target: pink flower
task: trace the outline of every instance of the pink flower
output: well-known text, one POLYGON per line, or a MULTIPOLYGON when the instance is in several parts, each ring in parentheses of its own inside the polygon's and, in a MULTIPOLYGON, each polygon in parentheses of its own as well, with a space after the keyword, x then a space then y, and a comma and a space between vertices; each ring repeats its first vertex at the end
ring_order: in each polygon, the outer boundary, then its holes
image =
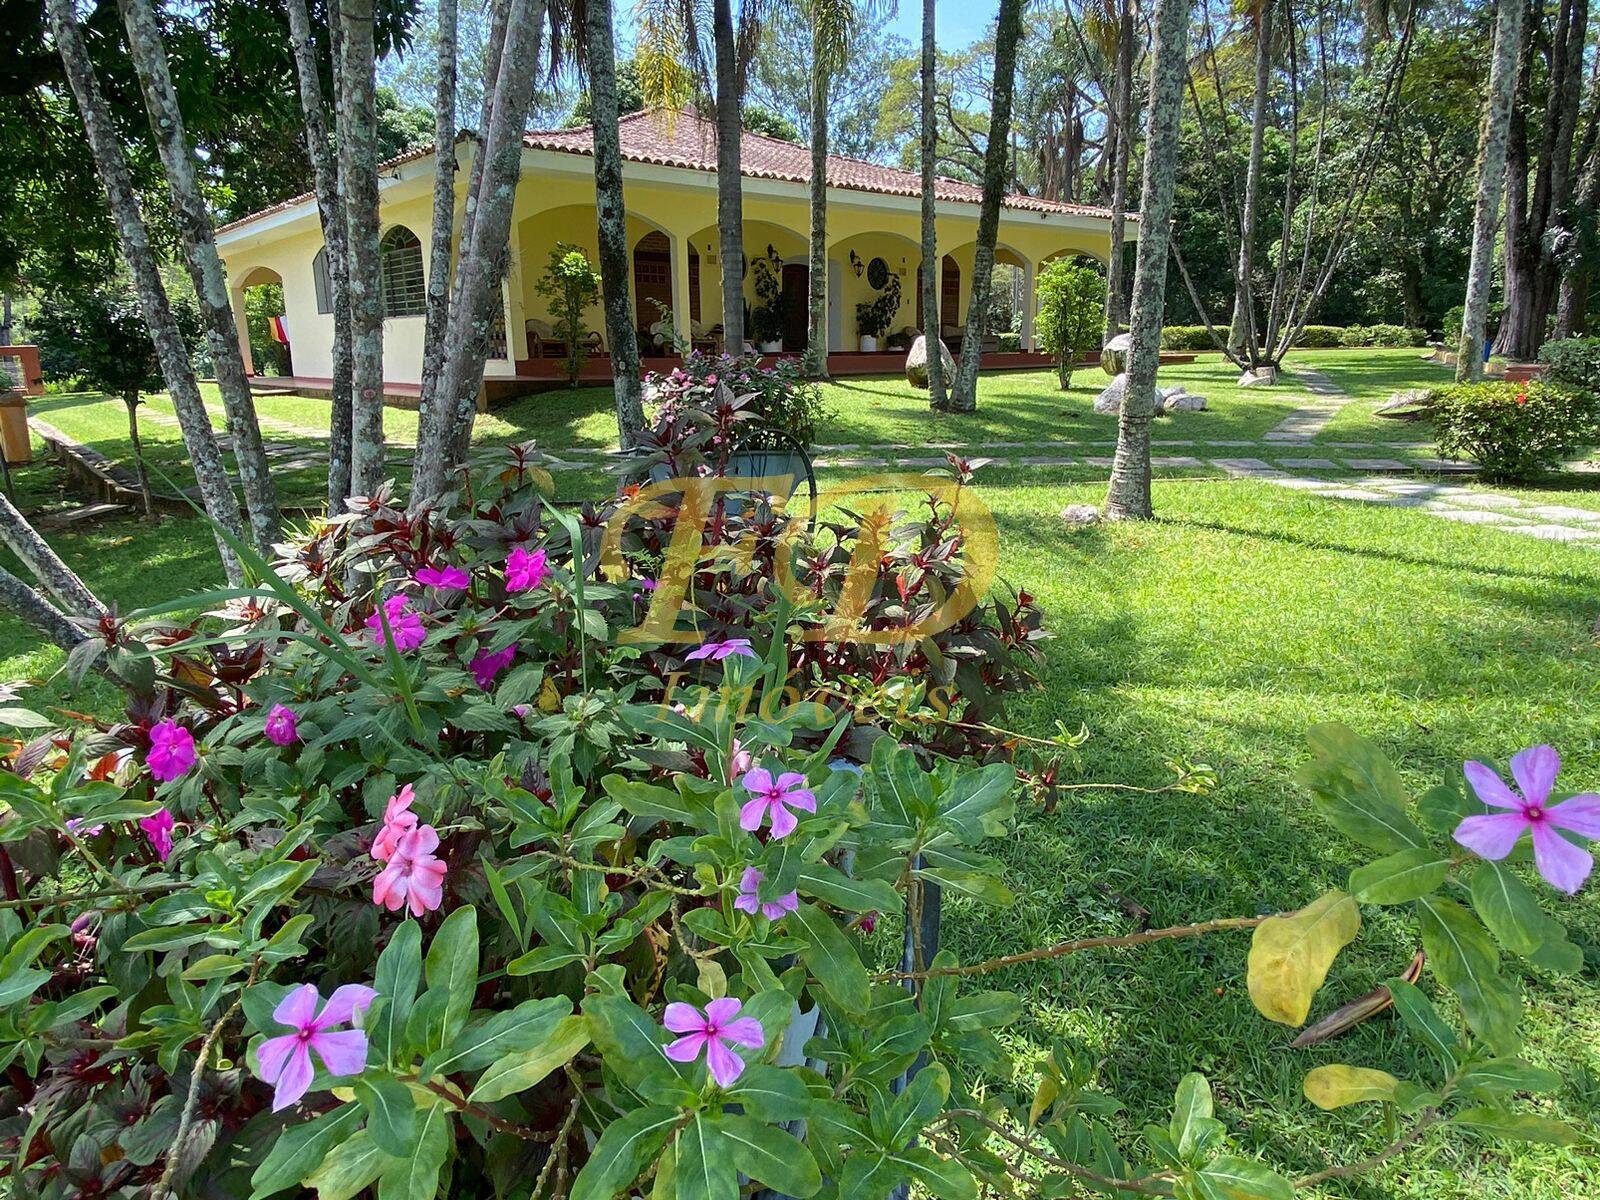
POLYGON ((771 833, 774 838, 784 838, 796 828, 799 820, 789 811, 790 806, 813 814, 816 810, 814 794, 802 786, 805 782, 804 775, 792 772, 781 774, 775 782, 770 772, 756 767, 744 775, 741 784, 753 798, 744 804, 740 812, 740 827, 748 833, 759 829, 764 816, 770 815, 771 833))
POLYGON ((704 660, 721 661, 733 656, 756 658, 749 639, 736 638, 718 642, 706 642, 685 656, 685 661, 704 660))
POLYGON ((518 592, 540 587, 551 575, 545 550, 538 549, 531 552, 520 546, 512 549, 506 561, 505 579, 508 591, 518 592))
POLYGON ((727 767, 728 782, 731 784, 755 766, 755 758, 753 754, 744 748, 738 739, 734 738, 731 742, 730 754, 727 767))
POLYGON ((167 809, 163 808, 150 816, 139 821, 139 825, 154 849, 160 862, 165 863, 170 856, 173 846, 172 832, 175 824, 172 814, 167 809))
POLYGON ((729 1047, 730 1043, 758 1050, 765 1044, 765 1036, 761 1024, 754 1018, 738 1016, 743 1004, 738 999, 724 998, 710 1001, 703 1014, 691 1004, 679 1002, 668 1004, 664 1014, 664 1025, 667 1030, 684 1035, 664 1047, 665 1056, 682 1064, 695 1061, 704 1050, 712 1079, 721 1087, 730 1086, 741 1074, 745 1065, 743 1059, 729 1047))
POLYGON ((310 1054, 314 1050, 328 1073, 335 1076, 357 1076, 365 1069, 368 1047, 366 1034, 360 1029, 334 1031, 331 1027, 353 1021, 370 1006, 377 994, 372 988, 354 984, 338 987, 318 1012, 319 993, 314 984, 304 984, 285 995, 272 1014, 276 1022, 290 1027, 293 1032, 266 1040, 258 1048, 257 1057, 262 1079, 275 1086, 272 1109, 275 1113, 295 1103, 309 1089, 316 1071, 310 1054))
POLYGON ((1570 895, 1578 891, 1593 867, 1592 855, 1563 838, 1560 829, 1588 838, 1600 837, 1600 795, 1585 793, 1552 805, 1546 803, 1560 768, 1560 755, 1549 745, 1538 745, 1519 752, 1511 759, 1511 772, 1521 792, 1514 791, 1491 769, 1478 761, 1464 763, 1464 774, 1480 800, 1489 806, 1513 811, 1472 816, 1463 819, 1454 832, 1454 839, 1485 859, 1500 860, 1508 856, 1525 831, 1530 831, 1537 870, 1550 885, 1570 895))
POLYGON ((413 785, 407 784, 401 787, 398 793, 390 797, 386 805, 382 826, 371 847, 371 855, 376 861, 387 862, 392 856, 401 838, 419 825, 417 815, 409 809, 414 800, 413 785))
POLYGON ((269 713, 265 725, 265 735, 270 742, 281 747, 293 744, 298 740, 297 717, 293 710, 281 704, 275 704, 269 713))
POLYGON ((511 663, 519 647, 514 643, 493 654, 482 650, 470 661, 469 668, 477 685, 486 691, 492 684, 497 675, 511 663))
MULTIPOLYGON (((420 616, 409 609, 409 601, 403 595, 392 595, 384 601, 384 611, 395 648, 402 653, 415 649, 425 641, 426 635, 420 616)), ((385 645, 383 618, 376 611, 364 622, 371 633, 372 644, 381 648, 385 645)))
POLYGON ((104 830, 104 824, 98 824, 91 826, 85 826, 85 818, 70 818, 65 821, 65 829, 75 837, 94 837, 104 830))
POLYGON ((464 590, 470 585, 470 578, 467 572, 459 567, 447 565, 441 568, 430 566, 419 569, 414 576, 416 581, 426 587, 431 587, 439 591, 457 591, 464 590))
POLYGON ((174 720, 168 719, 157 724, 150 730, 150 746, 146 762, 152 776, 159 782, 169 782, 185 775, 198 761, 192 734, 174 720))
POLYGON ((412 915, 419 916, 439 908, 442 903, 442 888, 448 864, 432 852, 439 846, 439 835, 431 825, 421 825, 401 835, 386 865, 373 882, 373 901, 391 911, 397 911, 408 904, 412 915))
POLYGON ((798 906, 798 894, 793 890, 773 901, 762 902, 759 898, 759 889, 765 878, 763 873, 755 867, 747 867, 741 878, 738 895, 733 902, 735 908, 753 915, 758 911, 770 921, 780 920, 786 913, 797 911, 798 906))

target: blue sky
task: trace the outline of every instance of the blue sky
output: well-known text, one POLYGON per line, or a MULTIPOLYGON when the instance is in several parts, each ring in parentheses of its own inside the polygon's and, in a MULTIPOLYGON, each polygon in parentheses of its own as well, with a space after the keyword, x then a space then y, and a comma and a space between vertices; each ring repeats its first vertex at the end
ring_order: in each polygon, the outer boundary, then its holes
MULTIPOLYGON (((998 0, 939 0, 936 7, 936 37, 939 47, 946 50, 960 48, 985 35, 997 15, 998 0)), ((921 44, 921 0, 900 0, 896 15, 889 24, 896 33, 916 46, 921 44)))

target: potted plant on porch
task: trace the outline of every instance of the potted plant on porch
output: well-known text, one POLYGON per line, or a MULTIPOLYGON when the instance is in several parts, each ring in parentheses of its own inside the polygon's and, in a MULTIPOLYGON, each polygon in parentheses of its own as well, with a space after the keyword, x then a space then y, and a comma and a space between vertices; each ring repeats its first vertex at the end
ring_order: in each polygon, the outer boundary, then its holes
POLYGON ((857 330, 860 338, 860 349, 864 352, 875 352, 878 348, 878 339, 887 333, 900 306, 901 298, 901 284, 898 276, 890 274, 884 288, 870 300, 858 303, 856 307, 857 330))
POLYGON ((770 244, 764 257, 757 260, 753 266, 755 290, 758 302, 751 312, 751 335, 762 353, 773 354, 782 351, 787 312, 782 286, 782 261, 770 244))

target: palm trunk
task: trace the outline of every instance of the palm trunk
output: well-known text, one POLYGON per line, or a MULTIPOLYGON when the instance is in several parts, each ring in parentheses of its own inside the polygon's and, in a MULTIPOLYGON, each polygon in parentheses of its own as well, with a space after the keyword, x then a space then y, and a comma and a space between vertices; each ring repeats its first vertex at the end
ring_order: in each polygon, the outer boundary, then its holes
POLYGON ((149 0, 119 0, 129 45, 171 195, 174 219, 184 246, 186 262, 207 333, 253 539, 258 550, 267 555, 283 536, 275 488, 253 402, 224 269, 216 247, 212 221, 199 187, 195 165, 169 69, 160 27, 149 0))
POLYGON ((811 175, 809 182, 810 225, 808 251, 808 322, 807 351, 804 367, 807 377, 824 380, 827 376, 827 322, 828 310, 827 209, 828 93, 831 82, 827 51, 818 25, 813 25, 810 129, 811 175))
POLYGON ((1229 348, 1235 356, 1246 357, 1253 371, 1259 363, 1259 343, 1256 335, 1252 284, 1253 246, 1259 206, 1268 96, 1271 80, 1271 52, 1273 0, 1260 0, 1255 33, 1255 72, 1251 135, 1244 194, 1240 215, 1240 239, 1235 270, 1235 300, 1229 337, 1229 348))
POLYGON ((1459 383, 1482 379, 1482 355, 1493 266, 1494 236, 1504 187, 1508 131, 1519 56, 1524 8, 1524 0, 1499 0, 1496 30, 1485 115, 1481 132, 1472 244, 1456 375, 1459 383))
POLYGON ((587 0, 588 68, 593 134, 600 271, 620 446, 627 449, 636 443, 644 430, 639 349, 630 291, 630 259, 618 124, 618 107, 612 9, 611 0, 587 0))
POLYGON ((987 321, 999 218, 1007 184, 1011 115, 1018 41, 1021 33, 1023 0, 1000 0, 995 48, 992 109, 985 158, 984 179, 968 311, 955 385, 948 402, 948 411, 975 412, 981 345, 987 321))
POLYGON ((450 314, 452 246, 454 227, 456 156, 457 0, 439 0, 437 7, 437 42, 438 75, 435 103, 435 165, 419 413, 419 429, 430 427, 438 420, 438 388, 446 353, 446 339, 450 314))
POLYGON ((340 62, 338 154, 341 193, 344 199, 351 308, 352 362, 351 493, 370 496, 381 485, 384 468, 383 402, 383 303, 379 251, 379 220, 374 61, 374 0, 340 0, 340 62))
MULTIPOLYGON (((319 219, 324 238, 330 304, 334 324, 329 445, 328 512, 338 513, 350 491, 351 415, 351 314, 348 290, 348 264, 344 206, 338 189, 338 171, 325 111, 306 0, 286 0, 302 110, 307 153, 312 166, 319 219)), ((334 44, 334 76, 337 88, 339 54, 334 44)), ((337 22, 330 22, 336 37, 337 22)))
POLYGON ((1151 497, 1150 425, 1154 415, 1155 387, 1178 159, 1190 0, 1159 0, 1153 21, 1155 30, 1140 213, 1140 232, 1134 279, 1127 376, 1105 512, 1109 519, 1147 519, 1153 516, 1151 497))
MULTIPOLYGON (((117 227, 122 255, 129 268, 148 331, 177 416, 205 509, 213 521, 237 537, 244 537, 244 522, 180 332, 172 313, 110 111, 98 87, 71 0, 48 0, 47 6, 52 31, 85 126, 85 132, 117 227)), ((244 574, 235 553, 222 537, 216 539, 228 582, 238 585, 244 574)))
POLYGON ((713 32, 715 59, 718 186, 717 213, 718 217, 724 344, 727 353, 738 355, 744 349, 743 250, 741 154, 741 107, 738 83, 738 61, 730 0, 713 0, 713 32))
POLYGON ((97 618, 107 615, 107 608, 51 548, 9 499, 0 494, 0 539, 66 613, 84 617, 97 618))
POLYGON ((940 348, 942 263, 937 247, 935 190, 936 184, 935 162, 937 141, 935 90, 937 61, 935 35, 935 0, 923 0, 922 11, 920 143, 921 195, 920 217, 923 320, 930 407, 936 410, 944 408, 946 401, 946 386, 943 369, 943 355, 940 348))
POLYGON ((1125 316, 1124 240, 1126 235, 1125 215, 1129 169, 1134 132, 1132 89, 1132 68, 1135 36, 1132 0, 1123 0, 1120 13, 1113 108, 1116 125, 1116 141, 1112 180, 1110 238, 1107 262, 1107 292, 1102 346, 1118 335, 1125 316))
POLYGON ((144 461, 137 414, 137 408, 140 402, 139 391, 133 390, 123 396, 126 405, 131 446, 144 514, 147 519, 153 519, 155 515, 154 502, 147 469, 144 461))

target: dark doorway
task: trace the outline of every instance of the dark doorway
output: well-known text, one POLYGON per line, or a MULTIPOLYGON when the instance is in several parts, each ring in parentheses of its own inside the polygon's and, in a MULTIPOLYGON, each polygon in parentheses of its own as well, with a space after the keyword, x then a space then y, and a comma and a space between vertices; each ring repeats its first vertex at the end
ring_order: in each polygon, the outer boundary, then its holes
MULTIPOLYGON (((962 324, 959 318, 960 274, 959 266, 951 256, 944 255, 941 264, 941 283, 939 304, 941 329, 962 324)), ((919 265, 916 277, 916 319, 918 332, 922 330, 924 324, 923 315, 922 270, 919 265)))
POLYGON ((652 345, 649 329, 661 319, 661 312, 655 301, 672 308, 674 301, 671 274, 670 243, 667 237, 658 231, 653 231, 640 239, 634 250, 633 259, 636 324, 643 352, 647 354, 660 352, 652 345))
POLYGON ((784 264, 782 271, 782 290, 785 318, 783 341, 783 350, 798 352, 806 348, 808 341, 809 311, 809 269, 807 263, 784 264))

